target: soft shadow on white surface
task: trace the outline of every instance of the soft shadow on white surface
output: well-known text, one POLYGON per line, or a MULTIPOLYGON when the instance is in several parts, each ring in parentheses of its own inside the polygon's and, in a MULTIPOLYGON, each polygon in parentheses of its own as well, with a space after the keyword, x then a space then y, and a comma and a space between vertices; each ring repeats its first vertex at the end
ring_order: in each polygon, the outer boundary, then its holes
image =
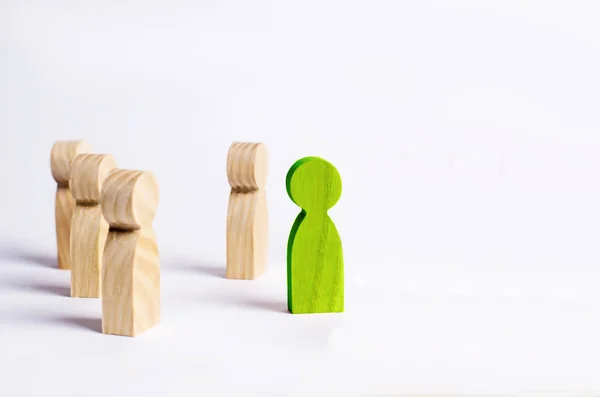
POLYGON ((287 307, 287 302, 279 299, 275 300, 264 298, 250 298, 242 300, 235 303, 242 308, 247 308, 253 310, 263 310, 272 312, 289 314, 287 307))
MULTIPOLYGON (((268 271, 255 280, 233 280, 225 278, 226 264, 215 261, 209 261, 201 259, 185 258, 175 258, 169 257, 161 261, 161 270, 163 274, 171 274, 175 276, 184 275, 187 277, 210 278, 215 278, 223 280, 243 288, 247 288, 251 287, 258 282, 263 283, 263 279, 268 277, 268 271)), ((240 296, 236 294, 225 295, 221 294, 202 294, 198 299, 199 304, 209 304, 227 308, 247 309, 280 313, 289 313, 287 309, 287 302, 280 299, 268 299, 268 297, 244 296, 240 296)))
MULTIPOLYGON (((17 385, 24 357, 33 356, 43 372, 30 368, 26 375, 59 390, 58 378, 65 365, 71 365, 70 374, 77 384, 92 381, 89 370, 100 371, 114 381, 89 390, 93 397, 134 384, 149 395, 168 394, 174 384, 183 384, 196 392, 209 386, 235 395, 245 389, 270 391, 270 396, 292 387, 308 395, 356 395, 379 390, 395 390, 421 394, 502 394, 517 395, 519 391, 560 390, 578 391, 600 389, 594 358, 600 354, 597 338, 600 322, 593 314, 600 303, 593 283, 576 275, 549 274, 544 278, 509 271, 499 274, 489 271, 453 273, 449 266, 400 268, 372 277, 349 277, 346 284, 347 310, 343 314, 294 316, 286 312, 285 267, 275 265, 258 281, 230 280, 193 271, 187 272, 166 265, 161 272, 161 324, 136 339, 101 335, 101 299, 64 299, 41 288, 10 287, 0 282, 0 370, 10 375, 5 385, 17 385), (552 293, 567 294, 578 290, 577 299, 555 300, 552 293), (522 294, 499 293, 517 285, 522 294), (237 374, 235 385, 230 378, 231 372, 237 374)), ((15 261, 0 265, 0 279, 12 285, 68 285, 70 274, 29 268, 15 261)), ((373 269, 375 264, 349 266, 373 269)))
POLYGON ((57 257, 58 256, 46 253, 38 249, 27 248, 26 244, 21 243, 14 241, 2 241, 0 244, 0 263, 8 261, 15 261, 20 263, 24 263, 28 265, 35 265, 43 267, 58 269, 57 257))
POLYGON ((58 325, 64 325, 79 328, 84 330, 97 332, 102 333, 102 322, 101 318, 84 317, 66 316, 59 316, 51 319, 50 318, 50 322, 54 322, 58 325))
POLYGON ((204 305, 209 305, 224 308, 242 310, 259 311, 275 313, 285 313, 289 314, 287 307, 287 302, 279 298, 273 299, 266 297, 247 296, 243 297, 238 294, 228 296, 220 295, 203 295, 199 298, 198 303, 204 305))
POLYGON ((45 295, 52 295, 64 297, 70 297, 70 286, 64 286, 52 284, 41 282, 27 282, 19 281, 13 282, 6 280, 2 280, 0 283, 0 289, 11 289, 17 292, 30 292, 37 293, 45 295))
POLYGON ((217 261, 208 261, 200 259, 180 258, 173 259, 175 258, 169 258, 165 260, 161 260, 161 269, 178 272, 187 273, 190 275, 200 275, 221 278, 225 278, 225 263, 217 263, 217 261))

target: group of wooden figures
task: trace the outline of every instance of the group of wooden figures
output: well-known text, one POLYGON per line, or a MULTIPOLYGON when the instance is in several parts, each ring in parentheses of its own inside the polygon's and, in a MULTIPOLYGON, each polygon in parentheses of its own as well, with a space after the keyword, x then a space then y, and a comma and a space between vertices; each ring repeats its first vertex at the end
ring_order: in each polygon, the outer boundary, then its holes
MULTIPOLYGON (((58 262, 59 269, 71 269, 71 297, 102 299, 102 333, 135 337, 160 322, 160 261, 156 235, 152 225, 159 203, 159 188, 154 174, 147 171, 118 169, 113 155, 93 153, 87 141, 56 141, 51 149, 51 172, 57 184, 55 207, 58 262)), ((341 238, 327 212, 341 197, 341 178, 335 167, 319 157, 304 157, 293 164, 286 177, 286 188, 289 196, 302 210, 294 223, 288 240, 287 259, 288 309, 293 314, 340 312, 344 311, 344 271, 341 238)), ((225 274, 227 278, 253 280, 266 271, 268 244, 268 216, 265 186, 267 175, 267 152, 263 143, 234 142, 230 147, 227 159, 227 175, 231 189, 227 218, 227 249, 225 274)))

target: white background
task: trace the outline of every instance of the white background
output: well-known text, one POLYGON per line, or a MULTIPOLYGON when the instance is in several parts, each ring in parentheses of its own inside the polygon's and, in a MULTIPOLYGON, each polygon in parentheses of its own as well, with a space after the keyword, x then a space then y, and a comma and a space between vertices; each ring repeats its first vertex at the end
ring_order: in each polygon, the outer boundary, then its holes
POLYGON ((0 1, 0 173, 3 188, 0 203, 0 395, 15 396, 192 396, 384 396, 416 394, 495 394, 584 395, 600 391, 600 291, 600 188, 600 4, 596 1, 382 1, 87 1, 0 1), (100 335, 100 301, 69 299, 69 273, 55 269, 54 184, 49 167, 50 145, 60 139, 88 139, 96 152, 114 154, 120 167, 155 171, 160 184, 161 200, 155 224, 162 256, 162 325, 135 339, 100 335), (344 181, 342 198, 330 212, 343 238, 346 266, 346 313, 338 315, 293 316, 285 313, 285 251, 288 233, 299 209, 285 195, 285 173, 296 159, 310 155, 322 156, 337 166, 344 181), (225 172, 227 149, 233 140, 265 142, 269 150, 270 271, 255 283, 224 280, 225 220, 229 189, 225 172))

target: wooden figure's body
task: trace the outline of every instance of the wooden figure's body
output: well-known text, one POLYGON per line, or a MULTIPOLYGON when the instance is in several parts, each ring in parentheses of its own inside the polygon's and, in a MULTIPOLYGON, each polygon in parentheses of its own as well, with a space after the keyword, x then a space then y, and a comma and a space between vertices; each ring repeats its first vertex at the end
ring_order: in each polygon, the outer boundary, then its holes
POLYGON ((101 273, 102 258, 109 227, 102 213, 100 202, 102 184, 111 170, 117 167, 113 156, 102 154, 80 154, 72 161, 70 184, 72 194, 76 204, 71 223, 70 249, 71 277, 71 296, 82 298, 99 298, 101 294, 101 273))
POLYGON ((333 165, 322 159, 315 157, 307 157, 297 161, 289 170, 286 180, 286 186, 289 197, 302 209, 293 226, 289 237, 287 255, 288 301, 288 309, 293 314, 313 313, 344 312, 344 277, 343 254, 341 240, 334 223, 328 215, 327 210, 334 206, 341 196, 341 177, 333 165))
POLYGON ((126 336, 136 336, 160 322, 160 262, 156 236, 152 226, 159 200, 158 186, 154 176, 151 172, 117 169, 111 172, 103 184, 101 199, 102 212, 110 227, 104 251, 102 271, 102 333, 126 336))
POLYGON ((227 252, 226 277, 232 279, 254 279, 265 273, 268 256, 268 221, 266 197, 264 186, 267 175, 267 154, 265 146, 260 143, 252 143, 234 142, 229 149, 227 164, 227 174, 231 190, 228 209, 227 226, 227 252))
POLYGON ((72 196, 69 184, 71 169, 71 163, 78 154, 91 151, 90 145, 84 141, 56 141, 52 147, 50 160, 52 176, 57 183, 57 188, 55 200, 55 213, 57 244, 57 250, 58 268, 63 269, 70 269, 70 244, 71 222, 72 217, 75 206, 75 201, 72 196))

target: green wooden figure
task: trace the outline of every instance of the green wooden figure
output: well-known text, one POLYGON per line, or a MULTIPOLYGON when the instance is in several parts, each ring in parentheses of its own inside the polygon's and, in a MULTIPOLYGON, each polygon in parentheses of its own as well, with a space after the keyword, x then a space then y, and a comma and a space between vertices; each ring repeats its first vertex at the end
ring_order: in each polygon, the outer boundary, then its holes
POLYGON ((294 222, 288 241, 287 256, 288 310, 293 314, 314 313, 344 312, 344 283, 343 256, 341 240, 335 225, 326 212, 337 203, 341 195, 342 185, 340 174, 332 164, 318 157, 305 157, 295 162, 287 173, 286 188, 289 196, 302 210, 294 222))

